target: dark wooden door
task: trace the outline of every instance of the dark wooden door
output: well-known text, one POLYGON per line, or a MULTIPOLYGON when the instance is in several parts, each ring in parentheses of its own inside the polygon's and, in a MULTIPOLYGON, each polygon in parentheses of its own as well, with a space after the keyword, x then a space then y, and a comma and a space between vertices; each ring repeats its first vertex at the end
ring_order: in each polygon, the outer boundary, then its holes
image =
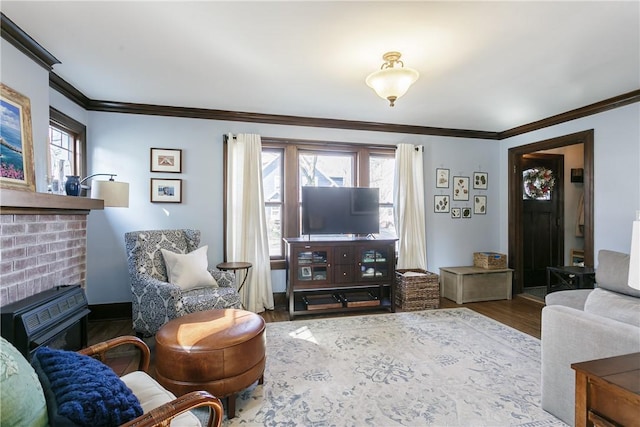
POLYGON ((536 153, 522 156, 520 164, 520 173, 522 177, 521 195, 522 207, 522 221, 523 239, 522 243, 523 257, 523 287, 545 286, 546 282, 546 267, 563 265, 564 243, 563 175, 564 165, 564 157, 560 155, 536 153))

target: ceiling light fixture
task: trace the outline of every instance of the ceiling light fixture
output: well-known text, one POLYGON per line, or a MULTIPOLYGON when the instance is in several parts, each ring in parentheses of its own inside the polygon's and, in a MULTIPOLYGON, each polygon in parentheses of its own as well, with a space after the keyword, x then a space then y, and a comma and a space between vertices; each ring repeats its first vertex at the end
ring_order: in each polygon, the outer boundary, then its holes
POLYGON ((379 70, 370 74, 366 79, 366 84, 374 90, 381 98, 386 99, 390 102, 390 106, 393 107, 396 100, 405 94, 410 86, 418 79, 419 73, 415 70, 404 66, 404 62, 400 61, 401 53, 397 52, 388 52, 383 55, 384 62, 379 70))

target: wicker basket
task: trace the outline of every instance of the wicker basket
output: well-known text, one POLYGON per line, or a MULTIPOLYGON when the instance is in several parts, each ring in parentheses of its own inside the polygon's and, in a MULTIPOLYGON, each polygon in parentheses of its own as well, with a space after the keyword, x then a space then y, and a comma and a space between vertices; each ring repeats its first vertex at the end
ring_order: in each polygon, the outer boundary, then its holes
POLYGON ((474 252, 474 266, 477 267, 487 269, 505 269, 507 266, 507 256, 503 254, 492 252, 474 252))
POLYGON ((420 269, 400 269, 396 271, 395 290, 395 305, 405 311, 431 309, 438 308, 440 302, 439 277, 437 274, 420 269), (422 273, 422 275, 405 275, 406 272, 422 273))

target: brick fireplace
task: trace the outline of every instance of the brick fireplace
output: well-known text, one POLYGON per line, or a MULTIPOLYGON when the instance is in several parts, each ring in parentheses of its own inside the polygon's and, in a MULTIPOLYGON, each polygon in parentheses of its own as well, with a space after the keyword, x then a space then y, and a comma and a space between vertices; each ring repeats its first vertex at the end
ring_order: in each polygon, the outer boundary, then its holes
POLYGON ((92 209, 103 209, 103 201, 92 199, 3 189, 0 194, 0 307, 61 285, 79 284, 84 288, 86 284, 86 258, 87 216, 92 209))

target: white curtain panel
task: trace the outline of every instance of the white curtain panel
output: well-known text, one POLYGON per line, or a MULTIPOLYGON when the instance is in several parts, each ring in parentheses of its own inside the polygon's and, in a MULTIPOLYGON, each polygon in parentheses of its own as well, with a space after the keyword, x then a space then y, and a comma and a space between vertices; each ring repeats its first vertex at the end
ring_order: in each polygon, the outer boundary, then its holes
POLYGON ((398 238, 398 254, 397 269, 420 269, 427 270, 426 243, 423 162, 422 147, 409 144, 399 144, 396 150, 395 165, 394 196, 394 211, 395 221, 398 238))
MULTIPOLYGON (((255 134, 238 134, 235 139, 229 134, 227 153, 227 186, 226 190, 227 202, 227 233, 226 250, 228 262, 250 262, 252 265, 245 284, 240 291, 241 300, 245 309, 257 313, 274 308, 266 219, 264 204, 262 175, 261 140, 260 136, 255 134)), ((238 277, 239 285, 243 277, 238 277)))

